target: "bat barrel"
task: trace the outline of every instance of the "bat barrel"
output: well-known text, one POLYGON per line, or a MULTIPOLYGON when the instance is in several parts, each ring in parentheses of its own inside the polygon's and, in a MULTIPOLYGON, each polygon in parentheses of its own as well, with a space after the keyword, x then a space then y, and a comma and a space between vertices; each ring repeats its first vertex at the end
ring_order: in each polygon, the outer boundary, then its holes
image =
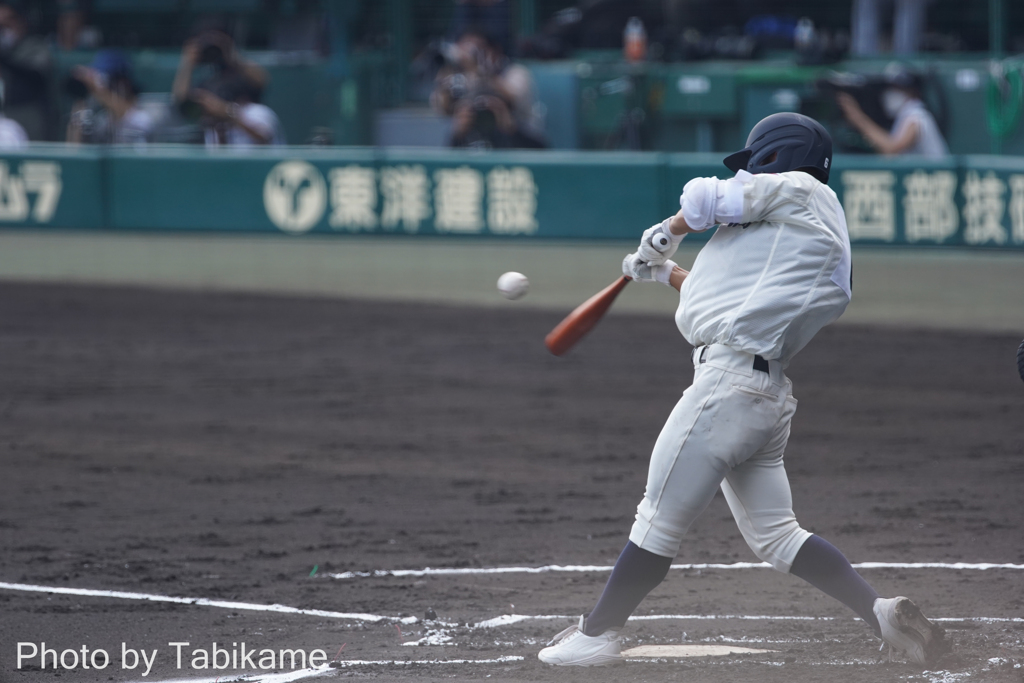
POLYGON ((630 280, 623 275, 614 282, 577 307, 558 324, 545 338, 545 346, 553 355, 560 356, 566 353, 570 349, 597 324, 607 311, 618 295, 630 280))

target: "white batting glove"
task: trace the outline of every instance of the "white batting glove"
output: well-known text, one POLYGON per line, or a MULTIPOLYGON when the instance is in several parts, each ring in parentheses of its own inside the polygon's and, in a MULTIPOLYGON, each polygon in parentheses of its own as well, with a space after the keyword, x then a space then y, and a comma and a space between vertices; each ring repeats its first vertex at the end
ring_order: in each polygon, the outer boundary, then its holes
POLYGON ((675 235, 669 230, 670 217, 663 222, 648 229, 644 232, 637 253, 649 266, 657 266, 666 262, 676 251, 684 235, 675 235))
POLYGON ((622 266, 623 275, 637 282, 659 282, 668 285, 670 276, 677 264, 670 260, 656 266, 651 266, 637 253, 626 255, 623 261, 622 266))

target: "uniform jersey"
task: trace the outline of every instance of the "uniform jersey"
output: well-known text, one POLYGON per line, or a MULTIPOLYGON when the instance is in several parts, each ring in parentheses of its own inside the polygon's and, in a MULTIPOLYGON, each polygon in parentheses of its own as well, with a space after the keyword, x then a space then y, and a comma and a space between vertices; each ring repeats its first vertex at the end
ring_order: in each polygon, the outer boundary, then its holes
POLYGON ((681 288, 676 324, 687 341, 694 346, 719 344, 781 362, 784 368, 822 327, 840 317, 851 298, 851 252, 844 212, 833 190, 806 173, 797 171, 775 174, 752 175, 741 170, 735 178, 718 183, 742 183, 742 192, 724 192, 725 197, 733 196, 734 206, 720 200, 715 218, 734 221, 720 226, 699 254, 681 288))

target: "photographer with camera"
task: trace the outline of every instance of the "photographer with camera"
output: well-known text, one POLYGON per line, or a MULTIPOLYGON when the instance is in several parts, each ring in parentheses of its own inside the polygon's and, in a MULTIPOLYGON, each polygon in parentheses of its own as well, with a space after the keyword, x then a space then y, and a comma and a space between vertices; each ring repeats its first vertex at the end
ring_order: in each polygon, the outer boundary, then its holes
POLYGON ((878 153, 887 155, 914 154, 934 159, 941 159, 949 154, 946 142, 934 117, 921 100, 921 79, 904 70, 889 75, 887 85, 881 95, 881 105, 886 115, 894 122, 888 132, 867 114, 851 94, 843 92, 837 93, 836 99, 846 119, 878 153))
POLYGON ((244 147, 264 145, 276 145, 285 143, 279 120, 275 113, 268 107, 255 101, 259 94, 258 88, 247 78, 239 73, 230 73, 218 81, 212 90, 197 88, 191 91, 189 103, 201 112, 200 119, 204 127, 204 140, 207 147, 223 146, 244 147))
POLYGON ((453 147, 502 148, 545 148, 539 108, 535 100, 533 79, 526 68, 509 60, 498 43, 489 39, 479 30, 470 29, 444 53, 447 64, 439 71, 431 101, 436 110, 453 117, 451 143, 453 147))
POLYGON ((31 140, 50 140, 49 94, 52 55, 49 43, 43 36, 33 34, 19 8, 22 3, 0 2, 0 73, 4 86, 6 116, 21 125, 31 140))
POLYGON ((97 53, 90 67, 80 65, 73 68, 64 88, 74 99, 67 131, 67 141, 74 143, 105 143, 142 145, 151 141, 155 125, 151 115, 138 106, 139 87, 135 81, 127 58, 118 50, 104 50, 97 53))
POLYGON ((267 72, 256 64, 245 60, 238 54, 234 41, 223 27, 207 23, 200 27, 184 45, 172 89, 172 98, 186 119, 201 119, 206 131, 205 137, 207 144, 268 144, 275 141, 273 132, 268 133, 266 125, 250 125, 246 122, 257 119, 276 122, 276 116, 265 106, 256 104, 269 80, 267 72), (194 71, 203 66, 211 73, 193 89, 192 82, 194 71), (230 129, 236 129, 235 133, 227 134, 230 129))

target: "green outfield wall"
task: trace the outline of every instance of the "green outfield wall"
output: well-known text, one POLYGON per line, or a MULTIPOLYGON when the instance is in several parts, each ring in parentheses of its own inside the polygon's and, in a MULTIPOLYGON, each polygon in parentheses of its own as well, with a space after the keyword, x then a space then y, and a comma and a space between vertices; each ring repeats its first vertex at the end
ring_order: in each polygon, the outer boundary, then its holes
MULTIPOLYGON (((334 235, 400 234, 473 237, 627 239, 677 209, 680 189, 693 176, 728 174, 718 155, 684 154, 571 152, 509 152, 477 153, 361 148, 283 148, 245 152, 177 146, 136 149, 44 146, 0 155, 0 226, 14 228, 104 229, 130 231, 192 231, 334 235)), ((963 156, 936 163, 914 158, 836 157, 831 185, 843 202, 853 243, 910 244, 1005 248, 1024 248, 1024 157, 963 156)))

